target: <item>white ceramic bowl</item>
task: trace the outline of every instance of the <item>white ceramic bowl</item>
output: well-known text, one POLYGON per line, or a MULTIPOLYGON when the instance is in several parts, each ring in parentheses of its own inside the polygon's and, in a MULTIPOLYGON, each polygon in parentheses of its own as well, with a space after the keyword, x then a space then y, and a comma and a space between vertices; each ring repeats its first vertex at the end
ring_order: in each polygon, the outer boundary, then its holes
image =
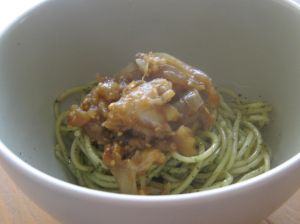
POLYGON ((95 223, 114 224, 119 223, 210 224, 253 224, 265 217, 282 204, 300 186, 300 116, 300 87, 300 11, 298 6, 292 2, 280 0, 200 0, 153 0, 67 1, 47 1, 28 12, 1 34, 0 43, 0 140, 0 160, 2 165, 22 190, 40 206, 63 223, 95 223), (193 65, 198 66, 212 77, 216 84, 226 86, 252 97, 262 96, 274 106, 273 121, 264 134, 273 151, 272 170, 256 178, 224 188, 198 193, 170 196, 134 196, 109 193, 91 190, 74 185, 53 153, 54 139, 53 115, 52 107, 55 96, 64 89, 93 80, 96 72, 113 73, 130 61, 137 51, 166 51, 193 65))

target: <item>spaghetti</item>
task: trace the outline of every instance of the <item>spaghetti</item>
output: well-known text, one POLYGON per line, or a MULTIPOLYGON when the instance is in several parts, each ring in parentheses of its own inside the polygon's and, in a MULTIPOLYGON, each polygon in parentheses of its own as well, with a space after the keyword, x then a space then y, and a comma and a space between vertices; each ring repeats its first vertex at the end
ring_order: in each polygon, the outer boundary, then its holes
MULTIPOLYGON (((251 101, 244 99, 232 91, 220 89, 220 106, 214 111, 216 119, 214 126, 210 130, 200 131, 196 138, 197 155, 191 156, 185 156, 175 151, 166 153, 166 161, 162 164, 155 164, 151 166, 148 172, 138 178, 138 182, 141 189, 147 186, 147 194, 176 194, 194 192, 226 186, 235 183, 254 177, 270 169, 270 152, 261 135, 260 129, 269 123, 269 113, 272 109, 269 105, 261 101, 251 101)), ((103 161, 104 146, 100 144, 95 144, 80 128, 74 127, 70 127, 67 123, 68 110, 61 112, 61 106, 66 99, 75 95, 83 96, 95 87, 97 83, 93 82, 83 86, 77 87, 67 90, 58 97, 55 102, 54 107, 56 119, 55 130, 56 142, 55 153, 57 157, 70 171, 77 181, 79 185, 98 190, 113 192, 120 192, 119 185, 115 177, 103 161)))

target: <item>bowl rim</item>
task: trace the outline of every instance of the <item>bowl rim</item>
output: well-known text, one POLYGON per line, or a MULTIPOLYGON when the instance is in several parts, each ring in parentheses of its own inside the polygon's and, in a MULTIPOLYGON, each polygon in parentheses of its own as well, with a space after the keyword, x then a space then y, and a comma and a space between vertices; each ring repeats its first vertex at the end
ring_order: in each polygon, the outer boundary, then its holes
POLYGON ((218 196, 225 195, 229 193, 237 192, 248 188, 249 189, 254 186, 258 186, 263 183, 275 177, 281 175, 293 167, 296 163, 300 164, 300 152, 284 162, 268 171, 260 175, 241 182, 219 188, 197 192, 184 194, 166 195, 130 195, 96 190, 84 187, 71 183, 62 180, 45 173, 32 166, 21 159, 5 146, 0 139, 0 156, 2 156, 6 162, 10 164, 20 171, 26 176, 41 181, 50 188, 63 192, 67 194, 72 194, 72 192, 95 199, 106 199, 115 201, 132 202, 168 202, 183 201, 191 199, 204 199, 213 196, 218 196))
MULTIPOLYGON (((104 199, 121 202, 146 202, 150 203, 159 201, 161 203, 184 201, 191 199, 202 199, 214 196, 219 196, 249 188, 263 183, 274 177, 282 174, 287 170, 291 169, 296 163, 300 163, 300 152, 267 172, 242 182, 219 188, 186 194, 149 196, 141 195, 129 195, 102 191, 91 189, 67 182, 47 174, 32 166, 20 158, 3 143, 0 138, 0 157, 11 166, 12 166, 26 176, 34 179, 45 185, 46 185, 55 190, 63 192, 67 195, 74 193, 87 197, 94 199, 92 200, 104 199)), ((34 10, 49 0, 39 0, 39 2, 15 18, 2 30, 0 30, 0 38, 18 19, 34 10)), ((285 6, 291 7, 296 10, 300 15, 300 4, 292 0, 271 0, 285 6)), ((2 167, 6 170, 6 165, 2 167)))

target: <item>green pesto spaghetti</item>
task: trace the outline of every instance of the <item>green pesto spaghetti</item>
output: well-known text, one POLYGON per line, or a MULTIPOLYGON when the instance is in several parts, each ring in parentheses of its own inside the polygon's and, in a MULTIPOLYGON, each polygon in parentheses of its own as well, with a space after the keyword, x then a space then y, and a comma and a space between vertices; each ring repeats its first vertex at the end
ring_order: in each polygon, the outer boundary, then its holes
MULTIPOLYGON (((232 91, 226 90, 221 90, 222 96, 228 98, 228 103, 221 97, 220 107, 217 112, 217 117, 215 125, 211 130, 200 132, 197 139, 198 155, 190 157, 183 156, 176 152, 169 154, 166 163, 160 166, 153 166, 146 176, 140 181, 152 187, 154 193, 157 186, 163 184, 170 194, 176 194, 194 192, 226 186, 235 183, 254 177, 270 169, 270 152, 263 140, 259 129, 263 127, 270 121, 268 113, 272 110, 269 105, 261 101, 251 101, 244 100, 232 91)), ((79 185, 94 189, 112 192, 119 192, 118 185, 115 178, 110 171, 105 165, 101 159, 103 152, 103 146, 99 145, 98 146, 92 145, 88 137, 78 128, 69 127, 66 123, 67 111, 60 112, 60 104, 67 98, 75 94, 84 94, 93 88, 94 84, 89 84, 84 86, 73 88, 66 91, 58 97, 54 104, 56 118, 55 133, 57 143, 55 149, 56 155, 60 160, 67 167, 77 180, 79 185)))
POLYGON ((172 56, 165 53, 155 52, 137 54, 134 62, 130 64, 114 76, 99 76, 97 82, 92 82, 82 86, 69 89, 62 93, 55 101, 54 108, 56 118, 55 131, 56 141, 55 154, 70 171, 80 185, 97 190, 130 194, 153 195, 178 194, 196 192, 225 186, 249 179, 269 170, 270 166, 270 151, 262 138, 261 129, 269 123, 271 107, 263 101, 251 101, 241 97, 231 90, 221 89, 217 90, 213 85, 212 80, 200 70, 187 64, 172 56))

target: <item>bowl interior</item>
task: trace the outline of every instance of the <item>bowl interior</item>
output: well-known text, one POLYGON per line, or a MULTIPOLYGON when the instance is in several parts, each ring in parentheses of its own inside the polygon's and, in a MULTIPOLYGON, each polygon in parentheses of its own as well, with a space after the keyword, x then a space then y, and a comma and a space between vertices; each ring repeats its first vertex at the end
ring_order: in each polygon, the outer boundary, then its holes
POLYGON ((249 97, 261 97, 273 105, 272 124, 264 131, 264 135, 273 152, 273 167, 289 159, 299 152, 300 139, 298 135, 300 131, 300 106, 297 100, 300 96, 300 30, 300 12, 282 1, 204 0, 200 1, 160 0, 145 1, 135 0, 112 0, 110 1, 49 1, 23 16, 0 37, 0 100, 1 104, 0 115, 0 139, 18 156, 33 166, 55 177, 67 180, 66 172, 54 156, 54 127, 53 104, 55 97, 65 89, 93 80, 96 73, 112 74, 131 61, 136 52, 161 51, 169 53, 193 65, 197 66, 211 76, 216 85, 231 88, 249 97))

